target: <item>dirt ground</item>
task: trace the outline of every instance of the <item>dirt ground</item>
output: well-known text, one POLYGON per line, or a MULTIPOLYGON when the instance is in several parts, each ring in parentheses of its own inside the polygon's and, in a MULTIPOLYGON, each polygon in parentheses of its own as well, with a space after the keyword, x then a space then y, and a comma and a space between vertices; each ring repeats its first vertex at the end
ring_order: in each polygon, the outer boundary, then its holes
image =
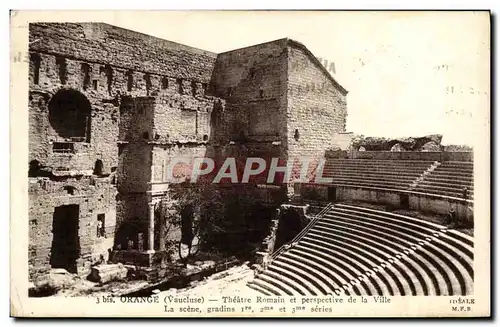
POLYGON ((247 286, 246 283, 253 279, 254 271, 246 264, 235 266, 229 269, 212 275, 200 281, 193 281, 189 287, 181 289, 171 289, 158 293, 160 296, 173 295, 209 296, 242 295, 256 295, 260 294, 247 286))

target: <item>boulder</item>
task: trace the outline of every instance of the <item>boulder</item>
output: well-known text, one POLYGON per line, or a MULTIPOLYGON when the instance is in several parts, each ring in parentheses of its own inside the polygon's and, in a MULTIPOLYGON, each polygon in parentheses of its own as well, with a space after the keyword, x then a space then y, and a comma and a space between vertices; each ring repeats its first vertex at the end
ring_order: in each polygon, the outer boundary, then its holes
POLYGON ((116 280, 126 280, 128 270, 120 263, 116 264, 105 264, 92 267, 91 272, 89 276, 89 280, 96 282, 100 284, 104 284, 116 280))
POLYGON ((415 138, 411 137, 407 137, 405 138, 398 138, 394 140, 398 144, 400 145, 402 149, 409 151, 410 151, 415 147, 416 143, 416 142, 415 138))
POLYGON ((432 141, 426 143, 422 146, 420 151, 425 152, 437 152, 441 151, 440 146, 434 142, 432 141))
POLYGON ((49 289, 54 291, 54 293, 75 283, 75 276, 70 273, 64 269, 59 268, 55 269, 51 269, 48 274, 39 277, 34 280, 34 285, 35 289, 49 289))

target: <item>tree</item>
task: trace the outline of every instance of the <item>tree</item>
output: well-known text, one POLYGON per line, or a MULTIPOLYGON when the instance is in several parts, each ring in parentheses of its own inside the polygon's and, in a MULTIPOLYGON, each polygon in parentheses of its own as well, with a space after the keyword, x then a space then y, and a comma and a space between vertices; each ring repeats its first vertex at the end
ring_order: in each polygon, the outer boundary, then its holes
POLYGON ((180 228, 182 234, 181 239, 178 243, 178 253, 181 260, 185 262, 188 257, 195 255, 201 250, 207 250, 208 240, 217 228, 218 222, 223 216, 224 208, 222 196, 216 186, 204 180, 200 180, 198 183, 192 183, 186 182, 178 184, 171 184, 170 194, 171 210, 172 214, 168 222, 172 226, 180 228), (187 246, 187 255, 183 250, 183 245, 187 246))

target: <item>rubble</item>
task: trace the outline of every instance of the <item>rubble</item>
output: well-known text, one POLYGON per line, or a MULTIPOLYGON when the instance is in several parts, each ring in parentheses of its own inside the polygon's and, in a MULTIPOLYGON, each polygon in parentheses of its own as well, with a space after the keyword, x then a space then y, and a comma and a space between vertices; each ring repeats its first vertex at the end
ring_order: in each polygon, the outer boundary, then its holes
MULTIPOLYGON (((422 149, 425 144, 432 142, 441 148, 442 135, 438 134, 429 135, 418 137, 404 137, 396 138, 374 137, 366 137, 362 135, 358 135, 352 138, 351 143, 351 148, 358 151, 423 151, 422 149)), ((435 151, 442 151, 440 150, 432 150, 435 151)))
POLYGON ((92 267, 90 276, 89 277, 90 280, 103 284, 107 283, 111 281, 120 280, 126 280, 128 270, 123 265, 119 263, 120 264, 105 264, 92 267))

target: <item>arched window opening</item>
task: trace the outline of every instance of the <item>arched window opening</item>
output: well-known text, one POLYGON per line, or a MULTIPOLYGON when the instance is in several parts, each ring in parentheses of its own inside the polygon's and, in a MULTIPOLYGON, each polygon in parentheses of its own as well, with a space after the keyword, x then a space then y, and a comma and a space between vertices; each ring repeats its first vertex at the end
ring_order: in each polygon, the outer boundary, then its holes
POLYGON ((102 176, 103 174, 103 164, 102 160, 98 159, 99 160, 96 160, 93 172, 94 175, 98 176, 102 176))
POLYGON ((91 105, 87 98, 81 93, 75 90, 61 90, 52 97, 49 103, 49 120, 51 125, 59 136, 74 142, 78 142, 83 141, 90 142, 91 105))

